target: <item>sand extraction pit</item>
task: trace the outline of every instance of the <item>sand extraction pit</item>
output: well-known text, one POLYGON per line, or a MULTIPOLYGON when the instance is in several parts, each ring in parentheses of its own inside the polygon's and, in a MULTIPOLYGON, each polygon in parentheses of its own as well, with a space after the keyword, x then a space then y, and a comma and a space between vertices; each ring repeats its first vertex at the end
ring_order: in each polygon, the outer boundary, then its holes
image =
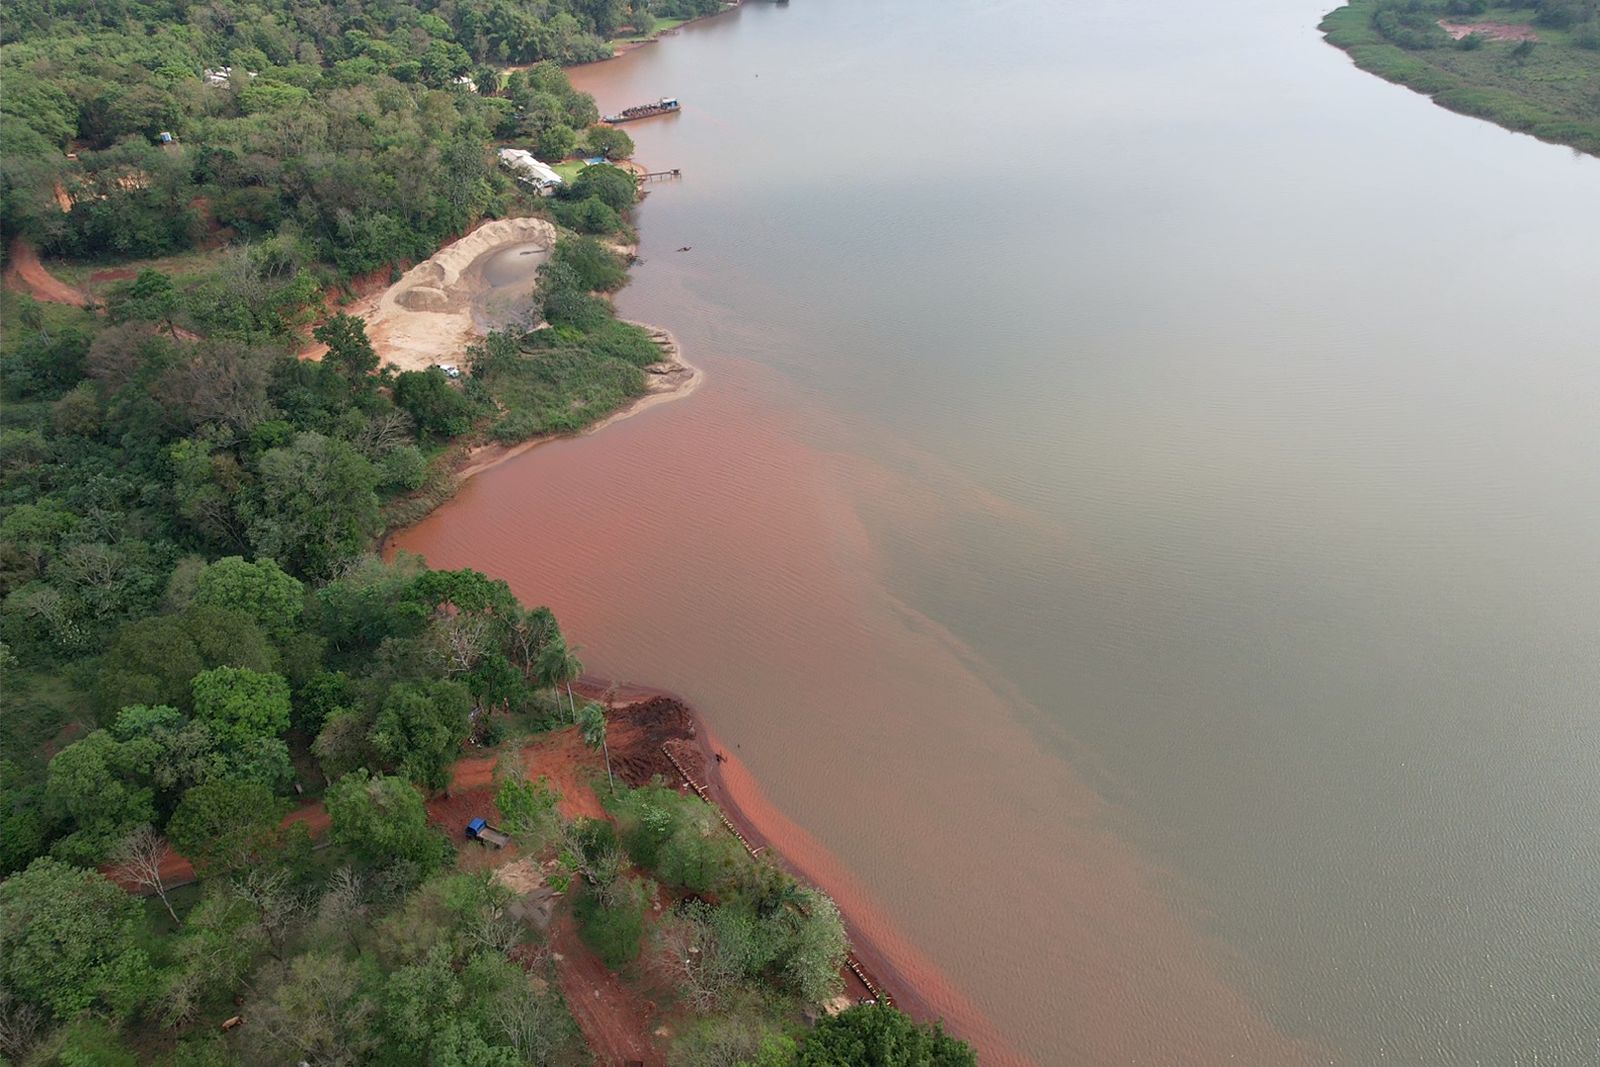
POLYGON ((491 289, 502 289, 484 276, 483 264, 512 246, 522 246, 529 293, 538 267, 546 260, 558 236, 552 222, 536 218, 515 218, 488 222, 411 269, 381 295, 370 311, 354 311, 367 320, 367 333, 383 362, 403 370, 423 370, 437 363, 460 363, 467 347, 485 333, 477 304, 491 289))

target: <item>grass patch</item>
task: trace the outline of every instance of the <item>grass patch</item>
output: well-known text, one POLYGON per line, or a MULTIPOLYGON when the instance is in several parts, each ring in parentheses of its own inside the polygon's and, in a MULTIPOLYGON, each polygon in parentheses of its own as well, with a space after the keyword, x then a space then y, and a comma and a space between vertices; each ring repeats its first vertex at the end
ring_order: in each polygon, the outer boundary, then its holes
POLYGON ((4 717, 6 729, 0 732, 0 756, 15 763, 22 775, 29 778, 41 775, 51 753, 46 753, 46 747, 68 727, 76 725, 82 733, 94 729, 95 723, 83 712, 89 705, 88 697, 61 674, 17 668, 7 672, 5 683, 0 689, 0 712, 4 717))
POLYGON ((616 320, 610 303, 592 294, 617 288, 626 281, 624 261, 592 238, 563 238, 542 271, 538 298, 548 327, 520 335, 495 333, 469 351, 474 386, 486 390, 499 414, 488 434, 499 443, 514 444, 539 435, 577 432, 648 392, 644 368, 662 358, 659 350, 642 329, 616 320))
POLYGON ((92 334, 98 318, 90 311, 72 306, 36 300, 25 294, 9 289, 0 289, 0 323, 5 323, 5 328, 0 330, 0 355, 12 355, 21 347, 33 345, 40 330, 54 337, 66 329, 76 329, 92 334))
POLYGON ((98 301, 104 301, 109 293, 118 286, 125 284, 142 270, 152 269, 168 275, 181 289, 194 284, 216 269, 226 256, 225 250, 208 248, 182 252, 167 256, 137 260, 52 260, 47 265, 50 272, 65 282, 85 291, 98 301), (94 274, 115 272, 116 277, 95 279, 94 274))
POLYGON ((577 176, 588 164, 579 158, 572 160, 566 160, 553 165, 552 169, 566 182, 570 183, 575 180, 577 176))
POLYGON ((1328 42, 1348 52, 1359 68, 1432 97, 1440 106, 1591 154, 1600 154, 1600 16, 1571 27, 1545 27, 1536 22, 1538 11, 1516 4, 1489 7, 1481 13, 1465 15, 1448 14, 1445 0, 1424 0, 1418 7, 1389 0, 1354 0, 1325 17, 1321 27, 1328 42), (1435 24, 1441 19, 1458 24, 1484 22, 1531 27, 1539 39, 1532 45, 1490 38, 1469 49, 1449 40, 1435 24))
POLYGON ((626 43, 641 43, 653 40, 663 34, 676 29, 691 20, 684 18, 665 18, 659 20, 650 33, 621 36, 611 39, 608 43, 614 46, 626 43))
POLYGON ((492 393, 505 412, 492 429, 493 436, 503 443, 516 443, 541 434, 576 432, 646 393, 645 377, 638 367, 619 359, 591 351, 578 344, 557 343, 524 351, 518 358, 499 361, 487 380, 492 393))

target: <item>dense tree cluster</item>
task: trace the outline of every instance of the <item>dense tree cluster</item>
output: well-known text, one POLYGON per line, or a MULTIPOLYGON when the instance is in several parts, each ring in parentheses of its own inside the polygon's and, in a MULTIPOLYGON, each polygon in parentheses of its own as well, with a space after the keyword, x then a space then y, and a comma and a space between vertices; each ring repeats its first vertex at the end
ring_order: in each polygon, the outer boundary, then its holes
POLYGON ((512 190, 484 151, 489 136, 529 140, 543 158, 562 158, 580 145, 611 159, 632 149, 624 132, 592 127, 598 116, 591 98, 573 91, 557 63, 601 58, 611 51, 598 34, 611 34, 627 10, 602 0, 548 0, 532 6, 485 0, 426 8, 403 3, 334 7, 221 0, 203 7, 162 3, 92 4, 23 0, 8 6, 1 74, 8 88, 0 102, 0 225, 10 234, 24 233, 50 252, 76 256, 149 257, 187 249, 213 233, 257 240, 282 232, 306 254, 350 276, 407 258, 418 259, 487 211, 504 209, 512 190), (533 64, 502 79, 490 64, 533 64))

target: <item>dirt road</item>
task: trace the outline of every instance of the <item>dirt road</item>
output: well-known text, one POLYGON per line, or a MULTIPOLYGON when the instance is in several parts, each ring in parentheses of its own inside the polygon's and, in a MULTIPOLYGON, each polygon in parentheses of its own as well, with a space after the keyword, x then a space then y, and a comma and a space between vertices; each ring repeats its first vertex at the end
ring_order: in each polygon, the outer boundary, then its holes
POLYGON ((665 1067, 666 1057, 649 1024, 655 1013, 654 1005, 623 984, 579 938, 571 914, 559 915, 551 930, 551 946, 558 955, 556 980, 598 1064, 608 1067, 625 1067, 638 1063, 649 1067, 665 1067))
POLYGON ((4 274, 6 284, 29 294, 37 300, 79 307, 89 307, 91 302, 87 295, 50 274, 40 260, 36 249, 28 242, 17 238, 12 244, 4 274))

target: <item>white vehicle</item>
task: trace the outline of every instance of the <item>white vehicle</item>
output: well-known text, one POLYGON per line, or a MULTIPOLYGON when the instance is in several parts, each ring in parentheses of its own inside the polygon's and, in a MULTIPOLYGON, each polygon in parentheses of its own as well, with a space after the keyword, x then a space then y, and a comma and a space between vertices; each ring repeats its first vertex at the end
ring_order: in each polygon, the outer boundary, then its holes
POLYGON ((435 363, 434 367, 441 370, 449 379, 459 379, 461 376, 461 371, 456 365, 447 363, 435 363))

